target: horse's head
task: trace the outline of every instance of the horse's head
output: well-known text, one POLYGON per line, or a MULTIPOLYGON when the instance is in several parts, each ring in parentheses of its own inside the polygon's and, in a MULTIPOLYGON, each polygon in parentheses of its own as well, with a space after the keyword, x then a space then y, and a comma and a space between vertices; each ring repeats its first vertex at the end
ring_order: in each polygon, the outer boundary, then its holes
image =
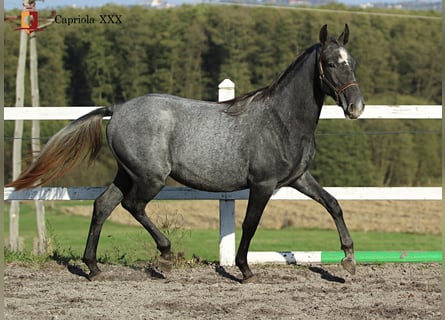
POLYGON ((345 29, 338 39, 328 36, 327 25, 325 25, 321 28, 319 37, 321 44, 321 51, 318 60, 318 66, 320 78, 324 92, 333 98, 339 106, 343 109, 345 116, 351 119, 355 119, 360 116, 364 109, 365 103, 354 74, 355 62, 344 46, 348 41, 349 35, 349 30, 348 25, 345 25, 345 29))

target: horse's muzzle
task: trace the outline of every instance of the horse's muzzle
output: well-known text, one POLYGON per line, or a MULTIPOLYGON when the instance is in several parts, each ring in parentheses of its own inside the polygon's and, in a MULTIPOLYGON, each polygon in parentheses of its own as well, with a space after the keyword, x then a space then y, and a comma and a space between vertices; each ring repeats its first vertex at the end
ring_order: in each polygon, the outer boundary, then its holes
POLYGON ((356 119, 363 113, 365 106, 365 104, 363 98, 360 98, 356 99, 353 103, 349 103, 349 105, 344 109, 345 117, 351 119, 356 119))

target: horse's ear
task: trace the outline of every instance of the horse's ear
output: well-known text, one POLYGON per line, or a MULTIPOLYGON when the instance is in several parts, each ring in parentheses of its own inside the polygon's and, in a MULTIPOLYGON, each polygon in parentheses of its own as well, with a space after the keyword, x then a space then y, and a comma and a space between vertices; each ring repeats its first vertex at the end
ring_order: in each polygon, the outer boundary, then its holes
POLYGON ((341 35, 339 36, 338 41, 342 43, 344 44, 342 45, 346 45, 347 41, 348 43, 349 37, 349 29, 348 24, 345 24, 345 28, 341 35))
POLYGON ((321 29, 319 33, 319 39, 321 44, 324 45, 326 42, 328 38, 327 24, 325 24, 321 29))

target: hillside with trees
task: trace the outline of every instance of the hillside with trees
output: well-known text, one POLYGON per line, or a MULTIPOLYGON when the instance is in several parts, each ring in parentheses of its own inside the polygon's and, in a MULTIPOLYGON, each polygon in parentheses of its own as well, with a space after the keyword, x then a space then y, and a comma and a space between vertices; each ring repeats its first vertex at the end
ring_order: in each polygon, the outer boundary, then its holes
MULTIPOLYGON (((38 34, 40 98, 41 106, 84 106, 116 104, 150 92, 167 93, 202 100, 217 100, 217 84, 227 77, 236 83, 237 95, 269 84, 292 62, 301 51, 318 41, 318 33, 322 24, 328 24, 331 32, 337 35, 347 22, 351 30, 350 43, 346 46, 357 62, 356 74, 367 104, 441 104, 441 24, 440 13, 424 12, 401 16, 399 11, 375 11, 371 13, 332 5, 321 10, 305 10, 261 7, 200 5, 158 10, 145 8, 108 5, 103 7, 82 9, 62 8, 56 13, 63 17, 93 17, 94 23, 70 24, 57 23, 38 34), (122 24, 102 24, 99 17, 104 14, 120 14, 122 24)), ((360 120, 356 121, 322 120, 317 131, 318 150, 312 171, 325 186, 388 186, 439 185, 441 177, 441 120, 360 120)), ((100 159, 92 169, 81 168, 58 183, 73 185, 105 185, 113 179, 115 164, 109 151, 104 146, 100 159)), ((5 106, 14 106, 19 34, 13 25, 5 25, 5 106)), ((5 168, 6 180, 10 180, 13 122, 8 120, 5 124, 5 168)), ((59 121, 42 122, 42 144, 66 122, 59 121)), ((49 16, 49 12, 39 11, 40 17, 49 16)), ((25 148, 24 155, 29 157, 31 148, 25 148)), ((29 89, 25 105, 30 105, 29 89)), ((17 10, 4 15, 19 15, 17 10)), ((334 104, 332 100, 327 100, 326 104, 334 104)), ((24 141, 30 145, 30 138, 24 141)))

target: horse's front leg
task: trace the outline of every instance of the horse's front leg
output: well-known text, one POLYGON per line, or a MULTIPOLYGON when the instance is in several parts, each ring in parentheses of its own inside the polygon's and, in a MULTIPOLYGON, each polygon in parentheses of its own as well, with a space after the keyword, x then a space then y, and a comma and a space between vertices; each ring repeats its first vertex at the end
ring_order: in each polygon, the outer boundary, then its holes
POLYGON ((354 253, 353 242, 347 227, 343 218, 343 213, 341 208, 336 199, 319 185, 319 184, 311 174, 307 170, 301 177, 294 182, 291 186, 306 195, 323 205, 331 215, 335 223, 340 238, 341 248, 345 252, 345 257, 341 262, 343 268, 352 274, 355 274, 356 264, 354 253))
POLYGON ((242 273, 243 275, 243 283, 248 281, 254 276, 248 265, 247 259, 247 255, 251 240, 255 233, 264 209, 274 190, 274 186, 268 185, 254 185, 256 186, 251 186, 246 214, 242 226, 242 235, 236 257, 236 264, 242 273))

